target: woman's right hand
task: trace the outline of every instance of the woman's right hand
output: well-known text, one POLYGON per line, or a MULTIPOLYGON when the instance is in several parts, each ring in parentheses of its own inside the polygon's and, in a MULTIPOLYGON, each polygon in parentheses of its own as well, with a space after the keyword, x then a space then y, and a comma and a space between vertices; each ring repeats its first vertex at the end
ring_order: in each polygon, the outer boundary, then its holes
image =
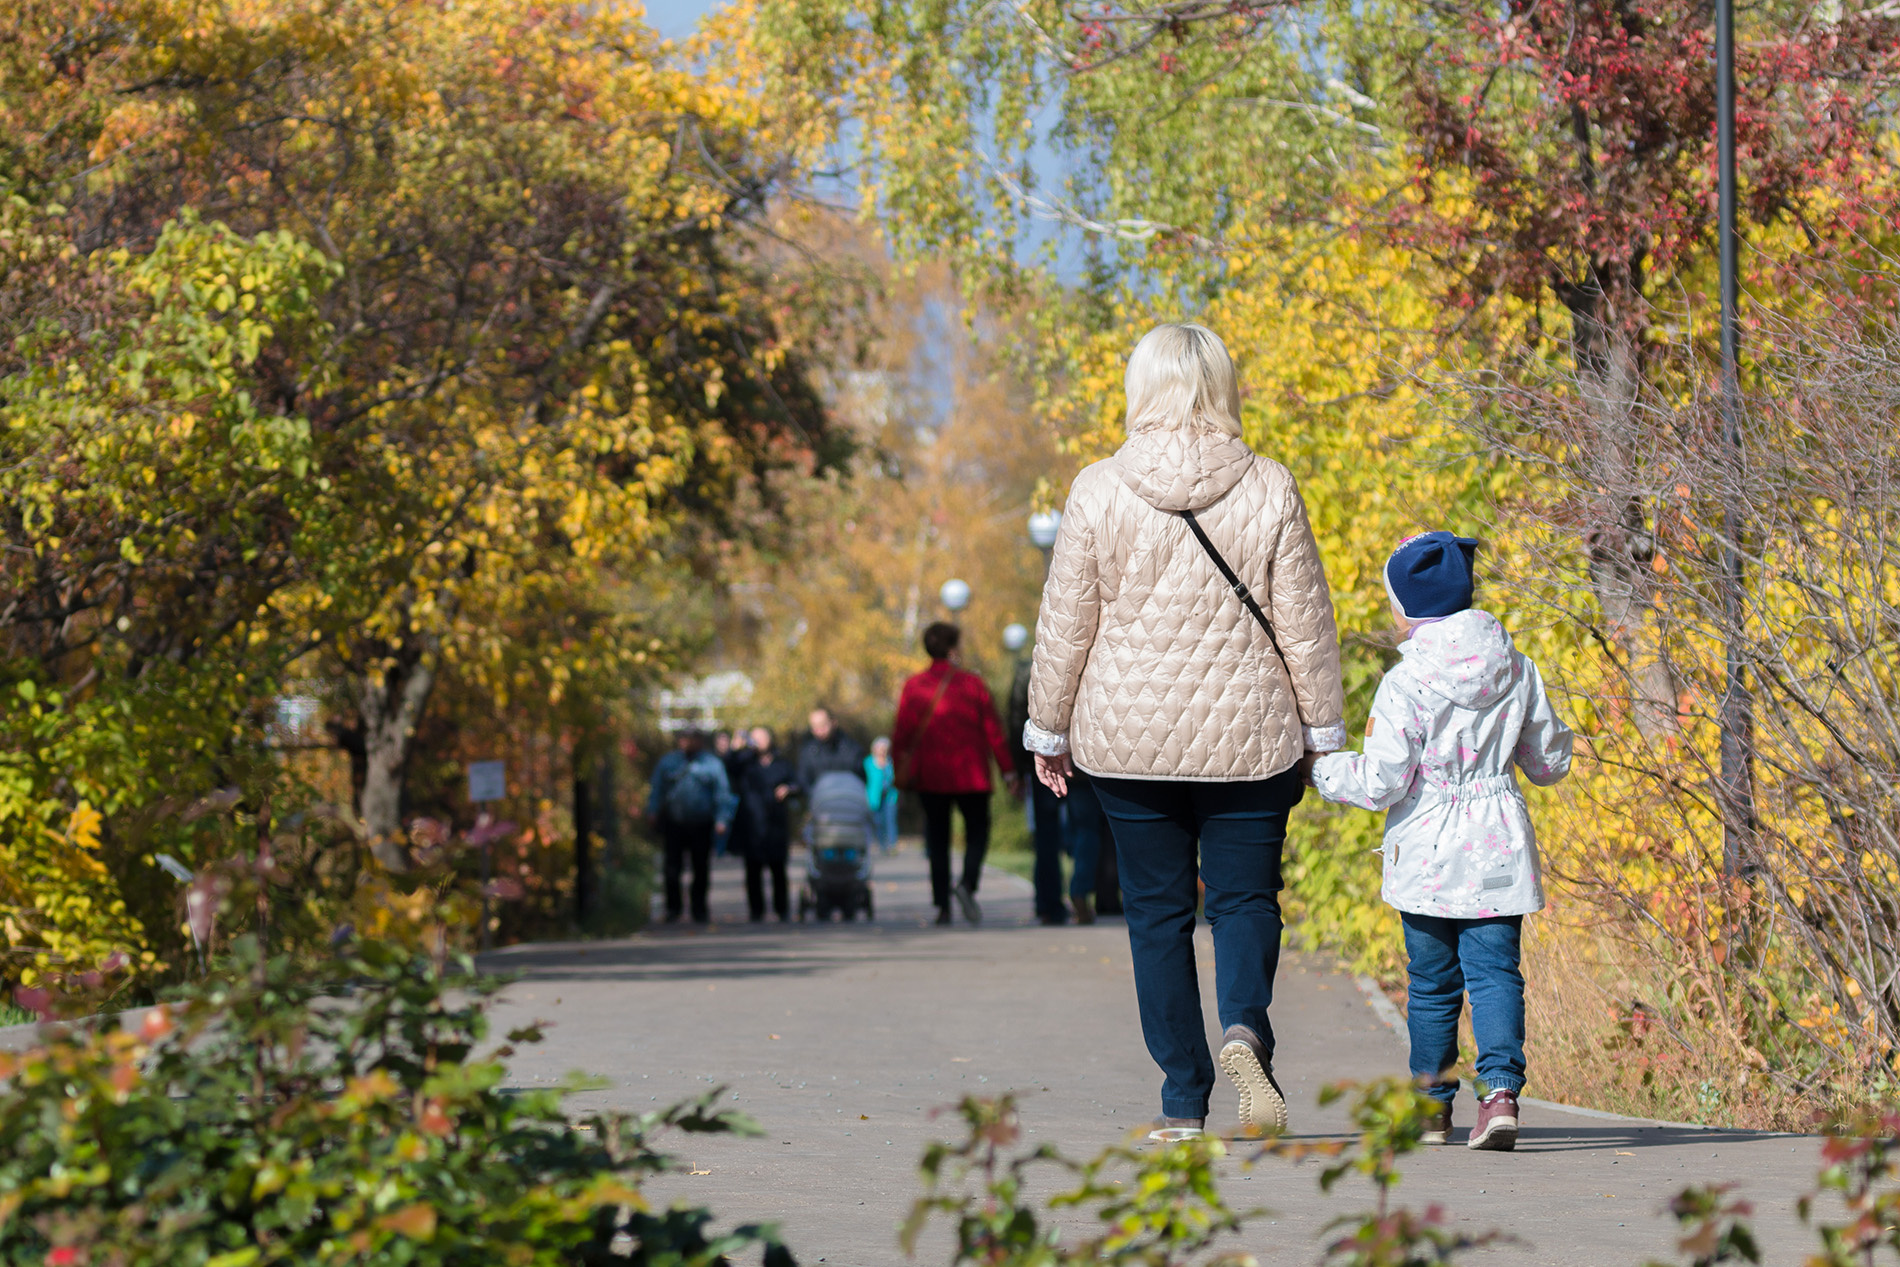
POLYGON ((1065 753, 1054 756, 1035 754, 1035 769, 1038 780, 1059 797, 1066 796, 1068 779, 1073 775, 1074 769, 1069 755, 1065 753))

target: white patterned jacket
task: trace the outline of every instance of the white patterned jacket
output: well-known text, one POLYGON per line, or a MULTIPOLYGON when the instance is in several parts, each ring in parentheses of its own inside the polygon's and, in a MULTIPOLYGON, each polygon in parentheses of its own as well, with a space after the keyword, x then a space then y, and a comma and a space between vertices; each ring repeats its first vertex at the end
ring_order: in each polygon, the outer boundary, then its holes
POLYGON ((1419 626, 1399 649, 1404 659, 1386 675, 1376 694, 1363 753, 1338 752, 1319 759, 1312 774, 1323 798, 1387 812, 1382 898, 1400 911, 1463 919, 1529 914, 1545 905, 1534 830, 1514 768, 1541 787, 1559 782, 1570 770, 1574 733, 1555 715, 1535 664, 1515 648, 1506 629, 1488 612, 1472 609, 1419 626))

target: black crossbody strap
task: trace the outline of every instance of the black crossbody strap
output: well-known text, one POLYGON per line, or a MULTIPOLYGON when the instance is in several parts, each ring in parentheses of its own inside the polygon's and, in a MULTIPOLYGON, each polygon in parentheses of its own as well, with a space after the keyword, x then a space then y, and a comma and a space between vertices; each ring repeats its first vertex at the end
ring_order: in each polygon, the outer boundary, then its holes
POLYGON ((1191 510, 1181 510, 1180 514, 1229 586, 1267 635, 1272 646, 1291 679, 1291 672, 1270 621, 1248 588, 1240 579, 1211 541, 1191 510))

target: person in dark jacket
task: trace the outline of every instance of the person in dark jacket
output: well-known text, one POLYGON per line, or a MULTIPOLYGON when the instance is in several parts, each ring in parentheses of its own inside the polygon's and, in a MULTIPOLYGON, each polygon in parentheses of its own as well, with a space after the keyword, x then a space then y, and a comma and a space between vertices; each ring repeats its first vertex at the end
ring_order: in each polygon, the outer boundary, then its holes
POLYGON ((823 773, 842 771, 862 777, 862 762, 865 754, 861 745, 838 727, 829 709, 820 704, 809 715, 810 734, 799 750, 797 770, 799 791, 809 797, 823 773))
POLYGON ((1011 687, 1005 730, 1019 779, 1026 781, 1035 855, 1033 874, 1035 912, 1041 924, 1054 927, 1066 923, 1070 912, 1064 906, 1061 881, 1061 855, 1066 851, 1074 861, 1068 898, 1077 923, 1093 923, 1097 913, 1096 895, 1101 884, 1103 912, 1119 912, 1112 845, 1105 842, 1100 805, 1085 775, 1080 771, 1068 782, 1067 795, 1060 798, 1033 776, 1033 757, 1022 744, 1023 725, 1029 720, 1028 701, 1031 660, 1019 658, 1011 687))
POLYGON ((740 772, 737 790, 740 801, 739 818, 745 822, 742 853, 745 863, 747 898, 752 922, 763 921, 766 909, 764 877, 768 871, 772 878, 773 908, 781 922, 789 918, 787 865, 791 836, 789 799, 796 791, 797 775, 793 766, 776 751, 774 736, 768 728, 760 726, 751 731, 748 761, 740 772))
POLYGON ((701 925, 710 921, 708 895, 714 842, 727 834, 734 807, 724 764, 709 749, 702 734, 691 730, 680 733, 676 750, 661 757, 653 773, 647 807, 648 820, 661 831, 664 849, 663 880, 667 923, 677 922, 683 914, 682 875, 688 861, 693 872, 690 893, 692 919, 701 925))
MULTIPOLYGON (((742 780, 744 772, 754 761, 756 753, 749 745, 748 730, 736 728, 731 731, 723 753, 719 754, 727 770, 728 782, 734 797, 742 797, 742 780)), ((749 825, 742 805, 736 810, 726 838, 718 844, 718 852, 742 858, 746 856, 749 825)))
POLYGON ((900 770, 907 761, 924 812, 934 900, 939 910, 938 924, 948 924, 953 895, 969 923, 980 923, 981 911, 975 896, 990 832, 991 759, 995 759, 1013 796, 1017 790, 1017 776, 990 691, 979 676, 962 671, 955 662, 961 632, 955 625, 937 621, 925 630, 922 643, 933 664, 904 683, 892 736, 894 760, 900 770), (966 843, 962 880, 952 889, 950 857, 953 809, 963 815, 966 843))

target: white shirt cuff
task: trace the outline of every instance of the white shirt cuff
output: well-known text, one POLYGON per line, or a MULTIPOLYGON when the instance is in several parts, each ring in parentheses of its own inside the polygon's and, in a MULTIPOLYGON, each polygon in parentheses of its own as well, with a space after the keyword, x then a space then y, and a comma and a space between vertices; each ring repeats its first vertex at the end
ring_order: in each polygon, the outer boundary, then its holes
POLYGON ((1039 727, 1032 720, 1025 722, 1023 733, 1023 746, 1029 752, 1044 756, 1057 756, 1069 753, 1069 744, 1067 735, 1046 731, 1039 727))
POLYGON ((1304 726, 1304 745, 1307 752, 1327 753, 1343 748, 1347 741, 1346 726, 1342 722, 1320 727, 1304 726))

